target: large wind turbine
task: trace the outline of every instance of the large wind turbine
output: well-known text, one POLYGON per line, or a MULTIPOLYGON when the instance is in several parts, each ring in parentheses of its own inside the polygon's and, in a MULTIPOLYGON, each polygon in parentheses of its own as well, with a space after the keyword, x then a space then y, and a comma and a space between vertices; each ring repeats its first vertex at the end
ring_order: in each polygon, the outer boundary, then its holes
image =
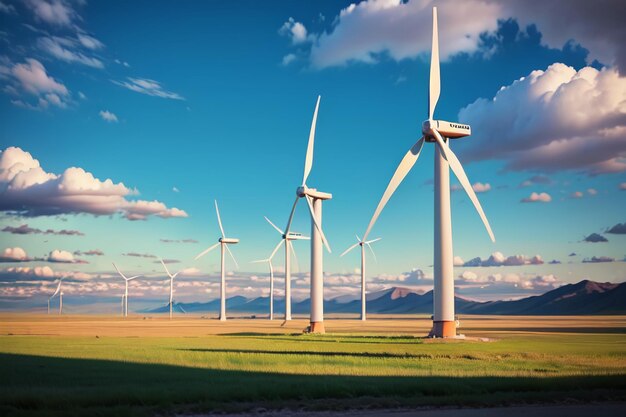
POLYGON ((130 281, 139 277, 142 275, 138 275, 130 277, 126 277, 119 269, 114 262, 113 265, 119 275, 123 278, 125 282, 124 303, 123 316, 127 318, 128 312, 128 289, 129 281, 130 281))
POLYGON ((225 235, 224 229, 222 225, 220 214, 217 201, 215 201, 215 205, 218 223, 221 233, 221 237, 219 238, 217 243, 211 246, 199 254, 195 258, 196 260, 203 256, 218 246, 221 246, 221 273, 220 296, 220 314, 219 318, 222 322, 226 320, 226 299, 225 276, 225 250, 228 252, 236 266, 238 269, 238 265, 228 245, 231 244, 235 244, 239 243, 239 239, 235 238, 227 238, 225 235))
POLYGON ((467 125, 434 119, 434 112, 440 93, 440 75, 437 18, 436 6, 433 10, 433 33, 428 104, 429 110, 428 119, 422 125, 422 136, 403 158, 391 179, 376 209, 363 238, 365 241, 374 224, 387 202, 418 159, 424 142, 435 143, 435 174, 434 186, 435 190, 434 209, 434 305, 433 326, 430 335, 436 337, 454 337, 456 333, 454 310, 454 288, 452 239, 450 201, 449 170, 450 167, 472 202, 483 222, 492 241, 496 241, 488 221, 459 160, 450 148, 450 140, 471 135, 471 128, 467 125))
POLYGON ((172 319, 173 309, 173 286, 174 280, 176 277, 180 272, 180 271, 174 274, 171 274, 169 270, 163 260, 164 259, 159 259, 162 264, 166 272, 170 279, 170 284, 169 305, 169 318, 172 319))
POLYGON ((342 253, 339 257, 342 257, 352 250, 357 246, 361 246, 361 309, 361 320, 364 321, 366 320, 366 305, 365 282, 365 245, 369 248, 375 260, 376 260, 375 254, 370 244, 382 239, 380 238, 373 239, 368 241, 362 240, 356 235, 357 243, 351 246, 342 253))
POLYGON ((52 296, 49 297, 48 302, 47 314, 50 314, 50 302, 58 293, 59 295, 59 313, 57 314, 61 315, 62 313, 62 295, 61 286, 63 279, 63 277, 59 279, 58 285, 55 292, 54 292, 52 296))
POLYGON ((318 97, 312 121, 306 154, 302 184, 296 189, 296 198, 291 211, 285 233, 288 237, 296 207, 300 198, 304 198, 307 203, 312 221, 311 230, 311 260, 310 283, 310 333, 325 333, 323 307, 323 252, 322 243, 331 252, 328 242, 322 230, 322 201, 332 199, 332 194, 321 192, 307 186, 306 181, 312 168, 314 143, 317 116, 321 97, 318 97))
POLYGON ((281 244, 285 243, 285 320, 291 320, 291 254, 292 252, 297 263, 297 257, 291 240, 310 240, 310 237, 304 236, 302 234, 294 232, 285 233, 266 217, 265 216, 266 221, 281 235, 282 239, 277 246, 278 249, 281 244))

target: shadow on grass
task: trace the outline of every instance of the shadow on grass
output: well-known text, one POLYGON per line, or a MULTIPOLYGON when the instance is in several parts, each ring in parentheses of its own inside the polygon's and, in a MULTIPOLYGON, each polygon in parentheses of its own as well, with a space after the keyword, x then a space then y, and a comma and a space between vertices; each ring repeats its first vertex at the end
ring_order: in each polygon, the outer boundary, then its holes
POLYGON ((275 408, 344 409, 351 407, 388 407, 430 405, 458 405, 473 406, 528 402, 552 402, 572 398, 582 401, 618 400, 626 398, 626 379, 623 375, 607 376, 535 377, 431 377, 305 375, 215 370, 156 364, 144 364, 102 360, 74 359, 8 354, 0 354, 0 416, 64 415, 119 416, 152 415, 176 412, 241 411, 257 407, 275 408))
POLYGON ((298 333, 292 333, 288 334, 276 333, 244 332, 238 332, 234 333, 223 333, 215 336, 230 336, 252 338, 266 341, 269 339, 296 342, 331 343, 345 343, 356 344, 360 343, 367 344, 378 344, 382 343, 389 344, 418 344, 423 342, 424 337, 406 336, 386 336, 364 335, 334 334, 328 334, 322 335, 298 333))
POLYGON ((463 329, 467 332, 480 332, 484 331, 491 332, 500 332, 505 331, 509 333, 521 332, 526 333, 562 333, 569 334, 573 333, 590 334, 592 333, 597 334, 621 334, 626 333, 626 328, 614 327, 525 327, 516 327, 512 328, 498 327, 470 327, 472 328, 463 329))
MULTIPOLYGON (((176 349, 178 350, 185 351, 211 353, 233 353, 256 354, 285 355, 325 356, 340 357, 352 357, 375 358, 395 358, 418 359, 451 358, 450 355, 413 354, 409 353, 370 352, 356 352, 334 351, 307 351, 303 350, 299 351, 289 350, 257 350, 235 349, 207 349, 192 348, 188 349, 176 349)), ((458 359, 477 359, 469 355, 455 355, 454 357, 458 359)))

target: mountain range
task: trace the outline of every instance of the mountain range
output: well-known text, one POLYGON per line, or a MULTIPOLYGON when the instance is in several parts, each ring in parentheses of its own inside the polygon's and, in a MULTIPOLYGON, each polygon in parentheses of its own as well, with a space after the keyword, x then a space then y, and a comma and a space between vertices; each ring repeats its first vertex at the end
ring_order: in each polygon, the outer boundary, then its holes
MULTIPOLYGON (((584 280, 575 284, 568 284, 540 295, 527 297, 520 300, 479 302, 460 297, 455 297, 455 306, 457 314, 498 315, 581 315, 626 314, 626 284, 603 283, 584 280)), ((367 311, 371 314, 428 314, 433 312, 433 291, 422 293, 403 287, 393 287, 367 295, 367 311)), ((267 315, 269 308, 269 297, 259 297, 251 299, 241 296, 234 296, 227 299, 227 312, 267 315)), ((360 313, 360 300, 346 300, 344 296, 324 301, 324 313, 360 313)), ((179 310, 194 313, 214 312, 219 311, 220 300, 216 299, 205 303, 176 303, 175 307, 179 310)), ((310 300, 306 299, 298 302, 292 302, 292 313, 297 314, 305 314, 309 312, 310 300)), ((284 299, 276 298, 274 304, 274 311, 280 315, 284 310, 284 299)), ((143 311, 149 313, 163 313, 169 311, 168 305, 143 311)))

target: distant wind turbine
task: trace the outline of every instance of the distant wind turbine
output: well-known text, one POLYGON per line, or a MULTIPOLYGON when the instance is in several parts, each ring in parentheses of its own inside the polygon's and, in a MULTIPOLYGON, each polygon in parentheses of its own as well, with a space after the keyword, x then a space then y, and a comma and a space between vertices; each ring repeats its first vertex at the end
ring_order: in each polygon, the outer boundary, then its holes
POLYGON ((62 296, 63 294, 61 290, 61 285, 64 278, 62 276, 59 280, 56 290, 51 297, 49 297, 48 301, 48 305, 47 314, 50 314, 50 303, 53 298, 58 294, 59 294, 59 313, 57 314, 61 315, 62 313, 62 296))
POLYGON ((123 313, 123 317, 127 317, 128 315, 128 291, 129 281, 130 281, 142 276, 143 275, 139 275, 133 276, 129 278, 124 275, 119 269, 114 262, 113 265, 119 275, 123 278, 125 282, 124 303, 123 313))
POLYGON ((217 201, 215 201, 215 207, 219 226, 221 233, 221 237, 219 238, 217 243, 211 246, 196 256, 195 259, 196 260, 208 253, 218 246, 221 246, 221 272, 220 295, 220 314, 219 318, 222 322, 226 320, 226 296, 225 273, 225 251, 228 252, 236 266, 238 269, 238 265, 228 245, 231 244, 235 244, 239 243, 239 239, 235 238, 227 238, 222 225, 220 214, 217 201))
POLYGON ((366 320, 366 305, 365 282, 365 245, 369 248, 375 260, 376 260, 375 254, 370 244, 382 239, 378 238, 372 240, 366 241, 360 239, 357 234, 357 243, 351 246, 342 253, 339 257, 342 257, 352 250, 357 246, 361 246, 361 320, 364 321, 366 320))
POLYGON ((297 240, 310 240, 310 237, 304 236, 302 234, 294 232, 285 233, 266 217, 265 216, 266 221, 281 235, 282 239, 272 254, 272 258, 278 248, 284 243, 285 245, 285 320, 292 320, 291 309, 291 255, 292 253, 297 264, 297 257, 293 245, 290 241, 297 240))
POLYGON ((180 271, 174 274, 171 274, 162 258, 160 260, 166 272, 170 279, 170 284, 169 305, 169 318, 172 319, 173 311, 173 286, 174 280, 176 277, 180 272, 180 271))

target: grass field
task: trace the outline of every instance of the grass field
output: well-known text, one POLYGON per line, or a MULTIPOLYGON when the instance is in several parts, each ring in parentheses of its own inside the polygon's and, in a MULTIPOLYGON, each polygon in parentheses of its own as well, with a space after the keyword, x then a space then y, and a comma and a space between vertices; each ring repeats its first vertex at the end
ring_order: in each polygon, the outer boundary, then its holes
POLYGON ((299 319, 282 326, 280 321, 254 320, 234 320, 224 323, 189 316, 171 321, 161 318, 146 320, 140 318, 27 316, 14 314, 0 316, 0 415, 152 415, 185 412, 235 411, 256 408, 330 409, 432 405, 461 405, 470 406, 541 402, 626 400, 626 317, 471 317, 464 319, 462 331, 472 340, 445 342, 420 339, 430 324, 426 318, 373 319, 364 324, 355 320, 327 320, 327 336, 302 335, 300 331, 307 323, 299 319))

